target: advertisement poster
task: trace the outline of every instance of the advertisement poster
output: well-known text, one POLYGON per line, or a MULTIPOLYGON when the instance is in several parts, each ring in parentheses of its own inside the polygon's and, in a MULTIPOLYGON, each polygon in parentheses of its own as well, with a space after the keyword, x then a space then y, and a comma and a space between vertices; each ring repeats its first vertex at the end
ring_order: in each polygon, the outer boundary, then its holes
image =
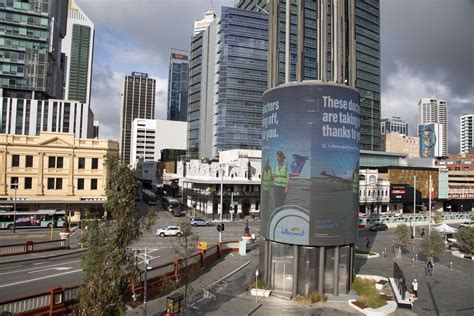
POLYGON ((422 125, 419 125, 420 148, 420 157, 435 157, 436 154, 435 151, 437 143, 437 138, 435 124, 426 124, 422 125))
POLYGON ((261 231, 268 239, 291 244, 308 245, 341 245, 355 242, 357 229, 359 144, 360 139, 359 96, 357 91, 349 87, 335 84, 306 83, 289 86, 283 86, 267 91, 264 95, 262 126, 262 156, 261 231))

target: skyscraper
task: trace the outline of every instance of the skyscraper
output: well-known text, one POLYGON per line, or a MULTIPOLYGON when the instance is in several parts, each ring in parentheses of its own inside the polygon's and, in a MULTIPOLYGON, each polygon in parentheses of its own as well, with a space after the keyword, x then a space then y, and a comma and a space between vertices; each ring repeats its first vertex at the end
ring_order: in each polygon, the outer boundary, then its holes
POLYGON ((68 100, 77 100, 83 103, 90 103, 93 54, 95 28, 93 23, 83 11, 79 8, 74 0, 69 0, 67 27, 67 32, 62 45, 62 51, 66 56, 66 66, 65 83, 64 98, 68 100))
POLYGON ((0 96, 16 98, 33 99, 63 98, 64 57, 61 53, 61 42, 66 34, 67 6, 67 0, 37 0, 35 1, 0 1, 0 29, 2 29, 2 36, 0 40, 0 58, 2 62, 0 73, 0 96))
POLYGON ((382 119, 380 125, 380 132, 381 134, 385 134, 395 132, 400 134, 401 135, 408 136, 408 124, 403 120, 399 117, 394 116, 390 117, 387 117, 382 119))
POLYGON ((270 1, 260 0, 256 1, 240 0, 236 7, 258 11, 273 12, 274 16, 268 32, 279 35, 278 40, 269 42, 270 57, 269 64, 273 65, 273 69, 269 69, 269 87, 273 87, 279 84, 286 82, 316 79, 324 81, 331 81, 345 83, 358 89, 361 97, 360 103, 361 129, 360 149, 379 150, 380 144, 380 5, 378 0, 364 0, 336 1, 328 0, 306 1, 288 1, 280 0, 270 1), (289 18, 291 19, 291 27, 282 22, 289 18), (285 41, 286 35, 286 27, 288 27, 289 41, 285 41), (344 20, 338 28, 336 20, 344 20), (287 59, 287 70, 282 67, 287 59), (287 4, 291 9, 287 16, 287 4))
MULTIPOLYGON (((419 112, 419 125, 424 125, 434 123, 441 125, 440 141, 441 153, 442 156, 448 156, 448 133, 447 104, 445 100, 440 100, 434 97, 430 98, 421 98, 418 104, 419 112)), ((420 145, 422 141, 422 135, 418 135, 420 136, 420 145)))
POLYGON ((171 49, 170 53, 169 71, 168 84, 167 120, 187 122, 188 89, 189 69, 189 61, 188 52, 176 49, 171 49))
POLYGON ((266 14, 236 8, 222 7, 221 16, 213 22, 203 31, 194 36, 191 45, 190 78, 188 118, 188 155, 195 158, 210 157, 216 157, 220 151, 232 149, 261 149, 261 125, 262 95, 266 87, 267 48, 268 20, 266 14))
POLYGON ((123 82, 121 98, 120 134, 120 154, 124 163, 129 164, 131 163, 130 158, 131 134, 132 123, 135 118, 154 119, 155 113, 155 102, 156 80, 152 78, 148 78, 148 73, 132 72, 131 76, 125 76, 123 82))
POLYGON ((465 114, 460 117, 460 152, 461 154, 465 153, 469 153, 469 149, 474 147, 474 114, 465 114))
POLYGON ((196 35, 201 32, 206 30, 207 27, 214 21, 216 17, 216 14, 212 9, 205 12, 203 19, 199 20, 195 20, 194 25, 194 29, 193 36, 196 35))

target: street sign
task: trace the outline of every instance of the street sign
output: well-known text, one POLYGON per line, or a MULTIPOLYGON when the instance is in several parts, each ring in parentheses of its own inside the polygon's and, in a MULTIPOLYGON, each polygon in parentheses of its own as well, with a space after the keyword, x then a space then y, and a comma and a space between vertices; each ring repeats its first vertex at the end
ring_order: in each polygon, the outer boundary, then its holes
POLYGON ((237 206, 238 205, 238 201, 233 201, 232 205, 237 206))
POLYGON ((203 250, 207 249, 208 245, 208 243, 204 241, 200 241, 197 243, 197 247, 199 250, 203 250))

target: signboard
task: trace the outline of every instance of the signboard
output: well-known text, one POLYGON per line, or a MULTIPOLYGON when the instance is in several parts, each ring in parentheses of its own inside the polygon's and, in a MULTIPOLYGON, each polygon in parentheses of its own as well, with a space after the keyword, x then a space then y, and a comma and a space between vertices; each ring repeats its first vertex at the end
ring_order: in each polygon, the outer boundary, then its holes
POLYGON ((173 53, 171 54, 173 59, 184 60, 188 60, 188 56, 181 54, 173 53))
POLYGON ((440 124, 436 124, 427 124, 419 125, 420 149, 420 157, 437 157, 442 156, 441 143, 441 139, 442 129, 440 124))
POLYGON ((206 250, 208 247, 208 243, 204 241, 199 241, 197 244, 197 249, 200 250, 206 250))
POLYGON ((262 123, 262 181, 261 204, 261 232, 270 240, 292 244, 322 246, 350 244, 356 241, 357 228, 359 147, 360 134, 359 103, 359 94, 355 89, 337 84, 305 83, 278 87, 267 91, 264 95, 262 123))
POLYGON ((148 78, 148 74, 146 73, 136 72, 132 72, 132 76, 136 77, 140 77, 144 79, 148 78))
MULTIPOLYGON (((402 203, 413 202, 413 198, 414 190, 412 186, 411 185, 403 184, 393 184, 395 185, 390 185, 390 202, 395 203, 402 203)), ((419 202, 422 199, 421 192, 417 190, 416 193, 416 198, 419 202)))

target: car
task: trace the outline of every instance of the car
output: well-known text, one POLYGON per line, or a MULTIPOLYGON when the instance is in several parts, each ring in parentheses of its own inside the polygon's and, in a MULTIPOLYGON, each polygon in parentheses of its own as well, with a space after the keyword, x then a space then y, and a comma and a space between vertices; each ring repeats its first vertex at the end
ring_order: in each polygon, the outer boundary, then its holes
POLYGON ((178 226, 167 226, 166 228, 157 230, 156 235, 161 236, 159 237, 171 236, 175 236, 180 237, 184 234, 178 226))
POLYGON ((474 227, 474 221, 469 221, 471 222, 464 222, 461 224, 460 224, 459 228, 472 227, 474 227))
POLYGON ((372 224, 374 225, 369 226, 369 230, 372 231, 384 231, 388 230, 388 226, 386 224, 380 223, 375 223, 377 224, 372 224))
POLYGON ((191 218, 190 224, 195 227, 198 226, 210 226, 209 220, 208 222, 207 220, 200 218, 193 218, 192 220, 191 218))

